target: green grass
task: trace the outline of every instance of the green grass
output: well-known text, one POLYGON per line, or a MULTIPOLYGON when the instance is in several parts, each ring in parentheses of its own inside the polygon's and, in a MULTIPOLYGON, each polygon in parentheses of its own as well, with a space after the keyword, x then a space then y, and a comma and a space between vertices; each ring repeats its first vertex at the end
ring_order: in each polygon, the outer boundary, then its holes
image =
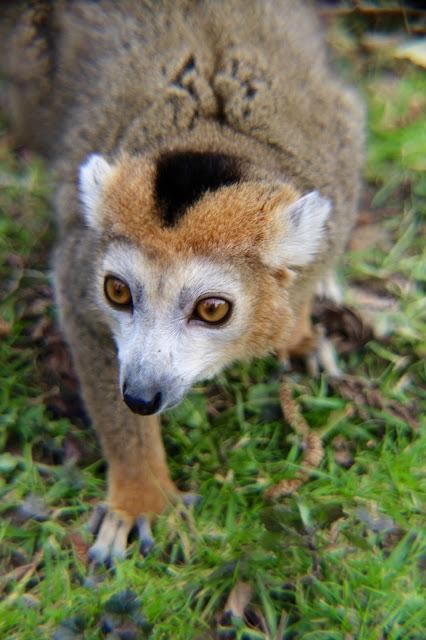
POLYGON ((121 620, 134 621, 141 610, 151 629, 139 625, 136 637, 181 640, 212 638, 311 640, 420 640, 426 637, 426 611, 424 600, 426 553, 424 527, 426 506, 425 367, 425 303, 422 289, 426 275, 425 245, 426 183, 424 175, 426 151, 425 74, 407 64, 383 69, 373 57, 369 64, 377 69, 358 78, 369 106, 369 141, 365 175, 367 191, 373 195, 370 218, 386 231, 388 245, 362 248, 347 255, 342 271, 346 280, 368 291, 393 299, 394 305, 384 313, 388 333, 346 355, 344 367, 349 374, 371 382, 380 401, 351 401, 323 376, 315 381, 302 373, 291 374, 307 422, 322 434, 327 454, 319 471, 294 495, 273 506, 262 498, 268 484, 294 474, 300 459, 299 441, 279 415, 277 365, 272 359, 234 367, 213 384, 195 390, 164 422, 164 437, 174 478, 182 489, 201 492, 203 504, 183 517, 174 511, 161 517, 155 527, 156 549, 144 560, 132 548, 128 559, 118 564, 115 572, 88 568, 84 554, 91 537, 82 528, 93 504, 104 496, 104 472, 93 434, 78 416, 71 421, 52 412, 60 381, 50 377, 59 359, 44 331, 54 313, 48 300, 49 275, 46 251, 52 240, 48 179, 38 159, 27 152, 16 155, 5 137, 0 146, 0 332, 0 487, 2 519, 0 525, 0 637, 23 640, 49 637, 97 639, 105 637, 100 624, 112 607, 110 598, 130 587, 141 603, 122 605, 121 620), (233 632, 216 623, 231 588, 241 580, 251 583, 253 592, 248 619, 234 621, 233 632), (350 461, 343 467, 336 453, 337 442, 342 442, 350 461), (28 516, 28 511, 41 515, 38 520, 28 516))

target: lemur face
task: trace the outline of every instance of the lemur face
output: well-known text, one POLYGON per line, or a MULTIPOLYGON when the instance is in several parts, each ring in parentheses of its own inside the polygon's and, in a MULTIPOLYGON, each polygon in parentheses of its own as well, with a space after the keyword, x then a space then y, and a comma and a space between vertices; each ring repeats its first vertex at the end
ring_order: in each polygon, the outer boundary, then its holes
POLYGON ((98 273, 97 302, 110 326, 116 343, 120 369, 120 385, 124 397, 133 410, 143 412, 160 411, 176 405, 194 383, 213 376, 233 361, 245 355, 245 338, 254 319, 256 305, 255 294, 242 279, 242 274, 232 265, 223 264, 201 257, 186 258, 165 261, 149 255, 143 249, 121 241, 110 243, 98 273))
POLYGON ((213 376, 233 361, 266 353, 285 338, 292 328, 291 302, 288 297, 289 286, 295 275, 292 269, 308 264, 317 251, 325 231, 324 225, 331 205, 316 192, 301 197, 287 184, 245 179, 238 160, 219 154, 186 153, 166 154, 166 159, 123 158, 113 167, 99 156, 91 156, 80 172, 80 190, 85 218, 90 228, 104 238, 105 251, 99 258, 95 298, 116 341, 123 398, 134 412, 145 414, 161 411, 176 405, 195 382, 213 376))

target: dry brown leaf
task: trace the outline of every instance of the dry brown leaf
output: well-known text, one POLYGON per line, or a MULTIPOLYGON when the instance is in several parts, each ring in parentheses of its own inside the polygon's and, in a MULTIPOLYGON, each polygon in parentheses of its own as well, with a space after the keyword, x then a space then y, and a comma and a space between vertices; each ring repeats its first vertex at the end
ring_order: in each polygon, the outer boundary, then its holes
POLYGON ((32 328, 31 333, 31 338, 37 342, 43 338, 46 334, 48 330, 51 325, 51 320, 47 316, 43 316, 37 321, 32 328))
POLYGON ((365 506, 360 506, 355 510, 355 514, 360 521, 368 527, 372 531, 376 533, 382 533, 395 530, 397 528, 393 519, 381 512, 377 504, 377 503, 372 502, 365 506))
POLYGON ((370 53, 385 55, 390 57, 394 55, 395 48, 402 43, 402 36, 398 33, 391 33, 370 32, 363 34, 360 42, 362 47, 370 53))
POLYGON ((401 59, 406 59, 418 66, 425 67, 426 69, 426 41, 423 39, 414 39, 400 45, 394 52, 394 57, 401 59))
POLYGON ((369 414, 365 407, 371 407, 377 409, 386 411, 398 418, 406 422, 414 431, 418 431, 417 412, 417 404, 413 401, 408 404, 403 405, 397 401, 385 398, 381 393, 379 388, 371 381, 355 376, 345 375, 340 378, 330 380, 330 384, 334 391, 351 402, 355 412, 364 420, 369 420, 369 414))
POLYGON ((46 313, 46 312, 51 305, 52 301, 50 297, 45 297, 44 294, 39 297, 33 299, 27 307, 25 311, 25 317, 31 317, 40 316, 46 313))
POLYGON ((75 532, 69 532, 65 538, 65 543, 69 544, 75 552, 78 558, 85 566, 89 566, 88 553, 90 546, 87 542, 85 542, 81 535, 75 532))
POLYGON ((350 238, 349 247, 350 251, 360 251, 373 248, 378 248, 384 251, 391 249, 392 244, 390 236, 387 230, 380 224, 359 224, 353 231, 350 238))
POLYGON ((43 550, 39 550, 34 556, 32 562, 18 567, 0 577, 0 592, 2 592, 12 583, 21 583, 26 584, 41 563, 43 555, 43 550))
POLYGON ((354 448, 353 444, 348 439, 341 435, 337 435, 332 441, 331 444, 334 450, 334 458, 336 463, 346 468, 350 468, 354 462, 354 448))
POLYGON ((229 614, 235 617, 242 619, 246 608, 250 601, 252 593, 252 587, 248 582, 239 581, 232 589, 229 595, 224 608, 224 614, 229 614))
POLYGON ((2 318, 0 316, 0 338, 4 338, 10 335, 12 327, 11 324, 6 321, 2 318))

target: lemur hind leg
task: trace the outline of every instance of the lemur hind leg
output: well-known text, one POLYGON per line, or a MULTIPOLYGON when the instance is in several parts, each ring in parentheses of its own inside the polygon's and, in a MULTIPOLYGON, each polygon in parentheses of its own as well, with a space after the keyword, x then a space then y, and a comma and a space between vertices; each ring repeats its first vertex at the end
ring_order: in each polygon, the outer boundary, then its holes
POLYGON ((305 358, 314 351, 317 345, 318 337, 311 321, 311 300, 309 300, 302 308, 292 333, 282 348, 278 350, 277 355, 284 364, 292 357, 300 357, 305 358))
MULTIPOLYGON (((319 325, 318 329, 320 333, 317 349, 317 360, 312 362, 310 366, 316 367, 316 371, 320 367, 331 376, 336 377, 341 377, 342 373, 338 365, 337 360, 336 352, 332 341, 325 336, 323 327, 319 325)), ((326 299, 338 306, 343 306, 343 293, 338 281, 334 270, 329 270, 319 282, 316 288, 316 296, 321 299, 326 299)))
POLYGON ((331 341, 325 336, 323 327, 319 325, 314 327, 311 320, 312 302, 311 298, 302 308, 294 330, 287 345, 283 350, 278 352, 278 355, 285 364, 289 358, 295 357, 304 358, 309 375, 316 378, 319 374, 320 370, 324 370, 330 376, 337 377, 341 375, 333 345, 331 341))
POLYGON ((318 283, 316 289, 316 296, 321 299, 322 298, 326 299, 332 302, 338 306, 343 305, 343 294, 340 286, 337 280, 335 272, 332 270, 327 272, 324 276, 318 283))

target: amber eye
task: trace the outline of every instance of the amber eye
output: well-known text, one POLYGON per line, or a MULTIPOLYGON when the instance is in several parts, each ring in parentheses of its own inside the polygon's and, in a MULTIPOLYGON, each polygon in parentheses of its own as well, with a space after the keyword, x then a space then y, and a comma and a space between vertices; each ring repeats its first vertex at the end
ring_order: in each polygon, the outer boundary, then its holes
POLYGON ((217 324, 222 323, 228 319, 231 311, 231 304, 224 299, 211 297, 213 298, 206 298, 198 302, 194 310, 194 317, 207 323, 212 324, 217 324))
POLYGON ((132 304, 132 298, 129 286, 123 281, 117 277, 112 275, 107 275, 104 281, 104 288, 105 296, 112 305, 123 308, 130 308, 132 304))

